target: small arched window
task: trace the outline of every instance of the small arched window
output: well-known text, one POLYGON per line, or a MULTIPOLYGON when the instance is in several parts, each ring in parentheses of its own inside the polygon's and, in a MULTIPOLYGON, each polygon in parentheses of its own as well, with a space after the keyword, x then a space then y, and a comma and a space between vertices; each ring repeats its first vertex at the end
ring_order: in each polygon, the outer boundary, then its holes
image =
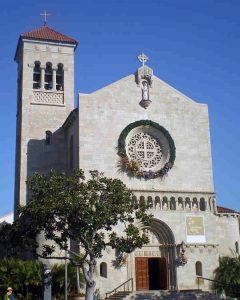
POLYGON ((144 196, 140 196, 139 204, 141 205, 145 205, 145 200, 144 196))
POLYGON ((46 131, 45 143, 46 145, 50 145, 52 142, 52 132, 50 131, 46 131))
POLYGON ((205 211, 206 209, 206 205, 205 200, 206 199, 202 198, 200 200, 200 209, 201 211, 205 211))
POLYGON ((197 261, 195 265, 196 271, 196 276, 202 276, 203 275, 202 268, 202 263, 199 261, 197 261))
POLYGON ((63 65, 60 63, 59 63, 57 68, 56 77, 56 87, 57 91, 63 91, 64 87, 64 81, 63 74, 64 76, 63 69, 63 65))
POLYGON ((33 74, 33 89, 40 89, 41 85, 41 75, 40 62, 38 61, 36 61, 34 65, 33 74))
POLYGON ((106 278, 107 278, 107 264, 104 262, 103 261, 100 265, 100 276, 106 278))
POLYGON ((133 204, 136 205, 138 204, 138 201, 136 196, 133 196, 132 199, 133 204))
POLYGON ((51 90, 53 86, 52 87, 53 83, 53 77, 52 68, 52 64, 48 62, 46 65, 45 74, 45 84, 44 86, 46 90, 51 90))
POLYGON ((176 201, 174 197, 171 197, 170 200, 170 210, 176 210, 176 201))
POLYGON ((149 208, 153 208, 153 201, 151 196, 148 196, 147 200, 148 199, 147 201, 149 208))
POLYGON ((237 241, 235 243, 235 250, 238 255, 239 253, 239 245, 237 241))

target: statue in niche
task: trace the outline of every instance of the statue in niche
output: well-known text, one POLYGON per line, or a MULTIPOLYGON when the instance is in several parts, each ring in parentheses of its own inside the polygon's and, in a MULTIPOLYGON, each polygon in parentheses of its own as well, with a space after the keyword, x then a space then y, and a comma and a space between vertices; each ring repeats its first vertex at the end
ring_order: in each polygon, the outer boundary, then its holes
POLYGON ((190 204, 188 203, 187 202, 185 210, 186 209, 188 212, 190 209, 190 204))
POLYGON ((145 79, 142 83, 142 100, 147 101, 145 100, 149 100, 149 86, 147 81, 145 79))
POLYGON ((160 209, 160 203, 158 201, 156 204, 156 209, 160 209))
POLYGON ((149 87, 152 87, 152 84, 153 70, 144 64, 147 62, 148 58, 144 53, 141 53, 138 57, 139 60, 142 64, 143 65, 139 68, 138 69, 135 75, 135 79, 138 86, 141 86, 142 96, 140 103, 139 101, 140 106, 142 106, 145 110, 149 106, 151 102, 149 92, 149 87))

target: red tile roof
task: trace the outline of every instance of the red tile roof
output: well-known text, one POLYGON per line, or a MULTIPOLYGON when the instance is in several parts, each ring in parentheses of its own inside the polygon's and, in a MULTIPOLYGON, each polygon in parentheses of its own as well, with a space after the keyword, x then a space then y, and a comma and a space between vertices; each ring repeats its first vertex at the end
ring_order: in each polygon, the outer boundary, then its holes
POLYGON ((30 39, 41 40, 57 42, 65 43, 76 44, 76 46, 78 42, 74 39, 56 31, 51 28, 50 28, 47 26, 43 26, 41 27, 36 29, 32 31, 23 33, 20 36, 20 37, 30 39))
POLYGON ((231 209, 219 206, 217 206, 218 213, 234 213, 238 214, 240 213, 236 211, 231 209))

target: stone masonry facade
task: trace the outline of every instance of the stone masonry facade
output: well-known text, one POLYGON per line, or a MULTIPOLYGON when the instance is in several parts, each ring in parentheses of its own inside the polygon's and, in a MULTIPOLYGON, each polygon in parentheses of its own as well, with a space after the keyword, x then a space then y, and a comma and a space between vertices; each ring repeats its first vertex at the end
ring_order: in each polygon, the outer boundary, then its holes
MULTIPOLYGON (((153 75, 152 69, 144 65, 131 75, 90 94, 79 94, 78 107, 74 109, 74 55, 77 43, 59 33, 49 36, 52 29, 40 28, 45 34, 43 38, 34 32, 20 37, 15 59, 18 64, 18 86, 15 197, 15 205, 26 205, 28 198, 25 180, 35 172, 47 173, 52 168, 61 171, 70 172, 77 167, 87 171, 97 169, 109 177, 121 179, 134 193, 136 202, 144 201, 150 205, 150 211, 154 217, 153 227, 149 229, 150 243, 125 257, 125 262, 116 267, 117 253, 111 249, 106 249, 97 265, 96 285, 102 293, 110 291, 127 280, 133 277, 134 289, 139 289, 137 274, 137 259, 160 259, 165 258, 166 264, 165 277, 168 289, 193 289, 198 287, 197 274, 211 279, 218 264, 219 256, 232 255, 238 251, 239 237, 239 213, 233 211, 219 212, 214 191, 208 109, 207 105, 194 101, 153 75), (146 165, 158 155, 151 167, 140 172, 153 177, 136 176, 122 167, 122 158, 119 154, 119 137, 131 124, 141 124, 128 133, 125 141, 126 155, 129 159, 129 145, 133 145, 131 149, 146 165), (158 168, 162 168, 169 159, 173 147, 166 137, 163 143, 162 138, 167 132, 174 144, 174 161, 164 176, 157 176, 158 168), (181 256, 183 250, 185 261, 177 261, 181 256), (152 128, 152 123, 163 129, 152 128)), ((200 281, 201 288, 205 290, 211 289, 207 281, 200 281)), ((123 230, 120 224, 117 229, 120 235, 123 230)))

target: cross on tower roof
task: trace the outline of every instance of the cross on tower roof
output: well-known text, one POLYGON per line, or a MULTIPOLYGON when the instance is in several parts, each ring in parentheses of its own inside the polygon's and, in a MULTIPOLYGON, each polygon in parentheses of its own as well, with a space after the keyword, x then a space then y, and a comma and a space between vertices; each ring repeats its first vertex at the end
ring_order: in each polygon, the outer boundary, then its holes
POLYGON ((41 16, 44 16, 44 26, 48 25, 47 24, 47 17, 51 15, 48 13, 47 12, 45 9, 44 13, 40 13, 41 16))
POLYGON ((148 58, 144 53, 140 53, 142 54, 138 55, 138 59, 141 63, 142 61, 142 65, 143 67, 145 63, 148 59, 148 58))

